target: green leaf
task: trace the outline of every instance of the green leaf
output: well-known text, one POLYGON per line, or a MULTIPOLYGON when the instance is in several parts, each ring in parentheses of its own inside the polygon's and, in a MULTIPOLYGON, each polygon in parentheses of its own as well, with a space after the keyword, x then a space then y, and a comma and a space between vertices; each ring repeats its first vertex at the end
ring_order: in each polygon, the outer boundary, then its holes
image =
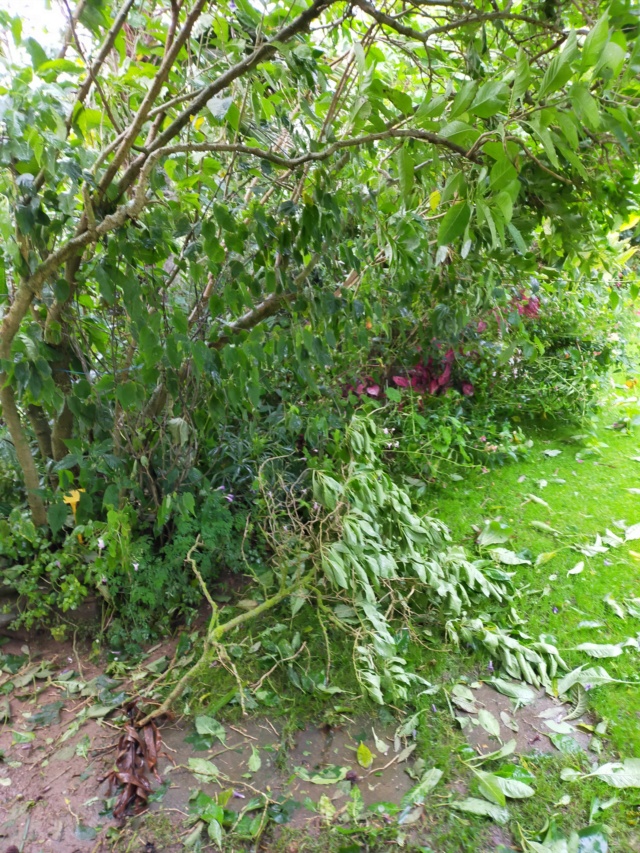
POLYGON ((609 39, 609 14, 607 9, 587 35, 582 48, 581 67, 584 70, 596 66, 604 48, 609 39))
POLYGON ((310 773, 306 768, 299 766, 293 768, 295 774, 304 781, 319 785, 333 785, 345 779, 348 771, 348 767, 341 767, 334 765, 328 765, 321 770, 315 773, 310 773))
POLYGON ((640 759, 634 758, 629 758, 621 762, 616 762, 608 763, 599 767, 587 776, 595 776, 612 787, 621 789, 628 788, 640 788, 640 759))
POLYGON ((252 746, 252 751, 248 761, 248 770, 253 773, 259 771, 262 765, 262 762, 259 751, 256 747, 252 746))
POLYGON ((491 558, 496 561, 506 565, 524 565, 522 564, 530 565, 531 561, 527 559, 519 557, 516 553, 508 549, 499 547, 495 548, 492 548, 490 552, 491 558))
POLYGON ((470 107, 469 111, 481 118, 488 118, 493 116, 504 108, 509 98, 509 90, 505 83, 497 81, 492 81, 482 85, 470 107))
POLYGON ((481 709, 478 713, 478 721, 482 727, 491 735, 497 738, 500 737, 500 723, 492 713, 485 709, 481 709))
POLYGON ((45 61, 40 64, 37 69, 38 76, 45 78, 50 82, 54 82, 58 75, 63 73, 68 74, 82 74, 86 69, 81 65, 66 59, 55 59, 45 61))
POLYGON ((531 75, 530 68, 527 56, 522 48, 518 48, 516 60, 515 78, 512 87, 511 98, 513 103, 522 99, 529 86, 531 75))
POLYGON ((39 43, 33 37, 29 37, 23 40, 22 44, 29 54, 31 59, 33 68, 37 71, 39 67, 48 61, 48 57, 46 53, 39 43))
POLYGON ((526 254, 529 250, 529 249, 522 236, 519 230, 515 226, 511 221, 507 225, 507 229, 511 235, 517 248, 522 254, 526 254))
POLYGON ((496 786, 500 788, 505 797, 513 799, 522 799, 534 796, 535 791, 531 786, 520 780, 512 778, 507 778, 494 774, 493 779, 496 786))
POLYGON ((477 540, 477 544, 481 547, 485 547, 505 543, 513 533, 512 528, 505 524, 496 520, 493 520, 486 523, 477 540))
POLYGON ((29 727, 34 728, 41 726, 50 726, 59 722, 60 718, 60 711, 64 706, 64 702, 60 701, 54 701, 43 706, 33 713, 28 717, 29 727))
POLYGON ((626 57, 626 53, 625 49, 612 40, 604 48, 599 62, 596 71, 601 72, 603 68, 609 68, 614 78, 620 73, 626 57))
POLYGON ((378 737, 374 729, 372 727, 372 732, 376 749, 383 755, 385 755, 389 752, 390 744, 378 737))
POLYGON ((438 233, 438 244, 443 245, 448 244, 463 234, 470 220, 471 212, 468 202, 464 201, 453 205, 447 212, 440 225, 438 233))
POLYGON ((468 124, 458 120, 454 120, 440 129, 439 135, 464 148, 469 148, 477 140, 480 135, 480 131, 468 124))
POLYGON ((503 189, 518 179, 518 173, 508 157, 504 156, 495 162, 491 169, 490 176, 490 188, 495 192, 503 189))
POLYGON ((206 759, 194 757, 190 757, 188 760, 188 767, 194 774, 199 781, 208 782, 216 780, 219 775, 219 770, 212 762, 206 759))
POLYGON ((451 807, 459 811, 476 815, 489 817, 499 824, 504 825, 510 820, 510 814, 507 808, 479 799, 470 797, 463 800, 451 803, 451 807))
POLYGON ((203 715, 195 718, 195 725, 197 733, 201 735, 211 735, 217 738, 221 743, 226 744, 226 734, 224 726, 212 717, 203 715))
POLYGON ((576 39, 575 32, 571 31, 565 47, 563 51, 552 59, 548 66, 542 81, 538 94, 538 99, 540 100, 564 86, 572 76, 571 62, 575 59, 576 51, 576 39))
POLYGON ((208 834, 210 839, 216 844, 218 848, 222 849, 224 837, 224 832, 221 824, 216 819, 212 819, 209 823, 208 828, 208 834))
POLYGON ((597 130, 601 122, 601 118, 597 102, 590 93, 586 85, 582 83, 577 83, 572 86, 570 94, 572 104, 577 114, 586 126, 593 130, 597 130))
POLYGON ((581 651, 594 658, 611 658, 620 656, 623 652, 622 644, 596 644, 587 642, 574 647, 574 650, 581 651))
POLYGON ((557 687, 558 695, 562 696, 567 693, 574 685, 579 684, 584 687, 587 685, 594 687, 606 684, 615 683, 616 679, 612 678, 603 667, 596 667, 585 669, 583 665, 564 676, 558 683, 557 687))
POLYGON ((496 777, 491 774, 481 770, 473 770, 479 781, 479 791, 488 801, 494 803, 499 806, 506 806, 506 800, 504 793, 497 783, 496 777))
POLYGON ((47 519, 53 535, 54 537, 63 527, 69 514, 67 505, 63 503, 54 503, 47 509, 47 519))
POLYGON ((493 752, 482 755, 475 756, 467 761, 477 767, 478 766, 491 760, 495 760, 509 756, 514 753, 518 742, 514 739, 513 739, 506 743, 499 749, 493 752))
POLYGON ((398 153, 398 169, 400 190, 405 206, 408 205, 413 187, 414 181, 414 159, 407 147, 403 146, 398 153))
POLYGON ((457 116, 465 112, 474 99, 478 86, 477 81, 466 81, 457 93, 452 103, 449 116, 452 121, 457 116))
POLYGON ((505 223, 509 223, 513 215, 513 202, 508 192, 502 191, 494 198, 493 203, 494 207, 502 216, 505 223))
POLYGON ((74 833, 77 838, 82 841, 91 841, 97 837, 97 830, 92 827, 87 825, 80 821, 77 824, 74 833))
POLYGON ((357 747, 356 755, 359 765, 365 769, 369 769, 373 763, 374 756, 370 749, 362 742, 357 747))
POLYGON ((407 793, 403 799, 402 803, 404 807, 413 804, 417 805, 423 803, 430 792, 438 783, 443 775, 443 771, 436 768, 431 768, 425 772, 417 786, 407 793))
POLYGON ((127 381, 117 387, 115 393, 117 399, 120 403, 125 411, 136 407, 140 398, 140 390, 138 384, 132 381, 127 381))
POLYGON ((564 781, 576 781, 583 777, 582 776, 581 772, 576 770, 572 768, 563 768, 560 774, 561 779, 564 781))
POLYGON ((560 733, 554 733, 548 736, 551 741, 558 750, 567 755, 578 754, 583 752, 582 748, 578 742, 574 738, 569 735, 560 733))
POLYGON ((492 678, 489 683, 497 690, 504 695, 517 701, 519 705, 524 706, 532 703, 535 699, 536 695, 531 688, 524 684, 517 682, 509 682, 500 678, 492 678))

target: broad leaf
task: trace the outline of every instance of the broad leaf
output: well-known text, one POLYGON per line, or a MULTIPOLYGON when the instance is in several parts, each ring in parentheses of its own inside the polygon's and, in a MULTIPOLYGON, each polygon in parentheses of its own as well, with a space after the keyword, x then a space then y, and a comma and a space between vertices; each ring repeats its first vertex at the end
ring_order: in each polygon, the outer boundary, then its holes
POLYGON ((438 245, 445 245, 450 243, 463 234, 470 220, 471 210, 467 201, 455 204, 448 210, 441 223, 438 233, 438 245))
POLYGON ((463 800, 451 803, 451 807, 459 811, 472 814, 489 817, 497 823, 504 825, 510 820, 510 814, 507 808, 482 800, 475 798, 469 797, 463 800))

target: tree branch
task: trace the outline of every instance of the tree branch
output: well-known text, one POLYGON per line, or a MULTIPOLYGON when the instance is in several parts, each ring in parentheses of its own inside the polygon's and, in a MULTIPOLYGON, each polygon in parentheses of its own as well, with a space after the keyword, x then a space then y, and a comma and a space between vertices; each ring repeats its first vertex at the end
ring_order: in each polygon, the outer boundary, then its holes
POLYGON ((512 141, 520 145, 526 155, 542 170, 564 184, 573 187, 573 182, 549 168, 534 155, 523 140, 516 136, 509 135, 505 138, 509 141, 512 141))
MULTIPOLYGON (((113 48, 116 39, 125 22, 131 8, 136 0, 126 0, 114 20, 93 63, 87 67, 87 76, 77 92, 75 100, 66 121, 67 132, 69 130, 77 106, 83 104, 94 82, 98 86, 97 76, 104 62, 113 48)), ((81 47, 75 32, 75 22, 72 17, 69 25, 76 40, 80 54, 83 58, 81 47)), ((107 109, 105 97, 101 91, 101 96, 107 109)), ((114 123, 114 129, 118 129, 114 123)))
POLYGON ((99 189, 102 194, 110 184, 135 141, 145 121, 169 74, 180 51, 190 36, 192 28, 200 16, 208 0, 196 0, 194 7, 188 16, 182 28, 166 53, 158 70, 136 114, 128 128, 120 145, 99 183, 99 189))
POLYGON ((197 152, 222 152, 248 155, 267 160, 278 167, 292 170, 311 162, 322 162, 339 151, 349 148, 362 146, 389 139, 413 139, 427 142, 446 148, 459 155, 479 164, 480 160, 476 154, 437 134, 419 129, 405 128, 390 128, 386 130, 348 139, 339 140, 320 151, 308 152, 297 157, 285 157, 274 152, 253 146, 230 143, 196 143, 167 146, 151 155, 148 161, 173 154, 197 152))
POLYGON ((435 26, 423 32, 399 23, 395 18, 377 9, 366 0, 353 0, 354 5, 358 6, 361 10, 378 22, 394 30, 400 34, 419 41, 426 45, 427 41, 434 35, 450 32, 464 26, 480 24, 491 21, 506 20, 519 21, 530 24, 546 31, 559 32, 558 26, 527 16, 498 11, 494 12, 467 16, 444 24, 435 26))
POLYGON ((294 278, 294 289, 288 292, 271 294, 260 303, 237 320, 227 325, 227 332, 209 344, 210 348, 220 349, 228 343, 233 335, 241 331, 249 331, 265 319, 276 314, 285 303, 291 301, 300 295, 299 287, 308 277, 319 260, 319 256, 314 254, 301 272, 294 278))
MULTIPOLYGON (((203 88, 195 99, 156 139, 149 151, 153 152, 165 146, 188 124, 192 117, 196 115, 205 107, 208 100, 229 86, 234 81, 252 70, 265 60, 275 55, 281 43, 286 43, 295 36, 307 30, 313 21, 338 0, 314 0, 311 6, 303 12, 290 24, 279 31, 270 39, 255 49, 252 53, 230 68, 207 87, 203 88)), ((135 159, 124 174, 118 185, 118 196, 122 195, 132 184, 141 170, 148 156, 148 152, 135 159)))

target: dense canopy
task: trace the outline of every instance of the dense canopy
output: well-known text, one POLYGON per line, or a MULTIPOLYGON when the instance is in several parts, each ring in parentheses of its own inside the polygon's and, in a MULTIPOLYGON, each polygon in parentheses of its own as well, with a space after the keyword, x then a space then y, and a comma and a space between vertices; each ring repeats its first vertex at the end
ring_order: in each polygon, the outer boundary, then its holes
MULTIPOLYGON (((443 460, 499 461, 520 451, 519 416, 583 416, 604 365, 620 354, 610 334, 622 298, 638 289, 626 276, 636 221, 640 47, 638 12, 631 4, 524 4, 507 0, 421 0, 373 4, 366 0, 277 3, 127 0, 122 4, 81 0, 70 13, 58 52, 45 49, 4 11, 0 87, 0 229, 0 405, 6 430, 2 459, 24 487, 33 524, 27 537, 60 536, 80 525, 65 544, 109 530, 109 558, 123 569, 117 593, 99 586, 106 564, 70 583, 67 562, 47 563, 48 580, 71 607, 96 583, 108 602, 132 595, 152 607, 163 601, 197 529, 214 529, 232 566, 246 559, 232 544, 244 526, 258 562, 275 554, 282 540, 276 531, 263 546, 249 534, 264 481, 294 483, 315 467, 334 474, 348 455, 347 426, 355 409, 368 410, 386 435, 385 459, 415 485, 434 475, 443 460), (129 576, 141 547, 175 566, 136 586, 129 576)), ((3 507, 12 524, 27 522, 13 496, 3 495, 3 507)), ((270 524, 280 517, 266 500, 270 524)))

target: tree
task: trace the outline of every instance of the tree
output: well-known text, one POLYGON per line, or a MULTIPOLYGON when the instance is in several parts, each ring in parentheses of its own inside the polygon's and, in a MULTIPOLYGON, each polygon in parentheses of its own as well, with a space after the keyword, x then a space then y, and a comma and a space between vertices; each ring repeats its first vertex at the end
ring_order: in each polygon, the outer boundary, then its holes
POLYGON ((560 277, 577 285, 599 265, 620 255, 605 236, 622 226, 635 206, 640 52, 637 20, 628 2, 581 8, 545 2, 525 7, 505 0, 426 0, 376 5, 365 0, 276 3, 261 10, 245 0, 211 5, 204 0, 139 3, 79 3, 69 20, 65 42, 55 58, 21 32, 20 20, 1 13, 14 45, 5 45, 0 117, 2 268, 0 279, 0 403, 21 470, 34 523, 44 526, 62 491, 75 482, 87 490, 81 499, 116 506, 135 482, 137 502, 152 504, 161 527, 206 426, 230 409, 256 409, 273 374, 317 389, 321 371, 331 367, 337 376, 358 350, 365 360, 373 350, 366 319, 374 317, 382 345, 393 348, 401 333, 439 305, 456 328, 497 299, 495 282, 516 282, 543 269, 550 289, 560 277))

